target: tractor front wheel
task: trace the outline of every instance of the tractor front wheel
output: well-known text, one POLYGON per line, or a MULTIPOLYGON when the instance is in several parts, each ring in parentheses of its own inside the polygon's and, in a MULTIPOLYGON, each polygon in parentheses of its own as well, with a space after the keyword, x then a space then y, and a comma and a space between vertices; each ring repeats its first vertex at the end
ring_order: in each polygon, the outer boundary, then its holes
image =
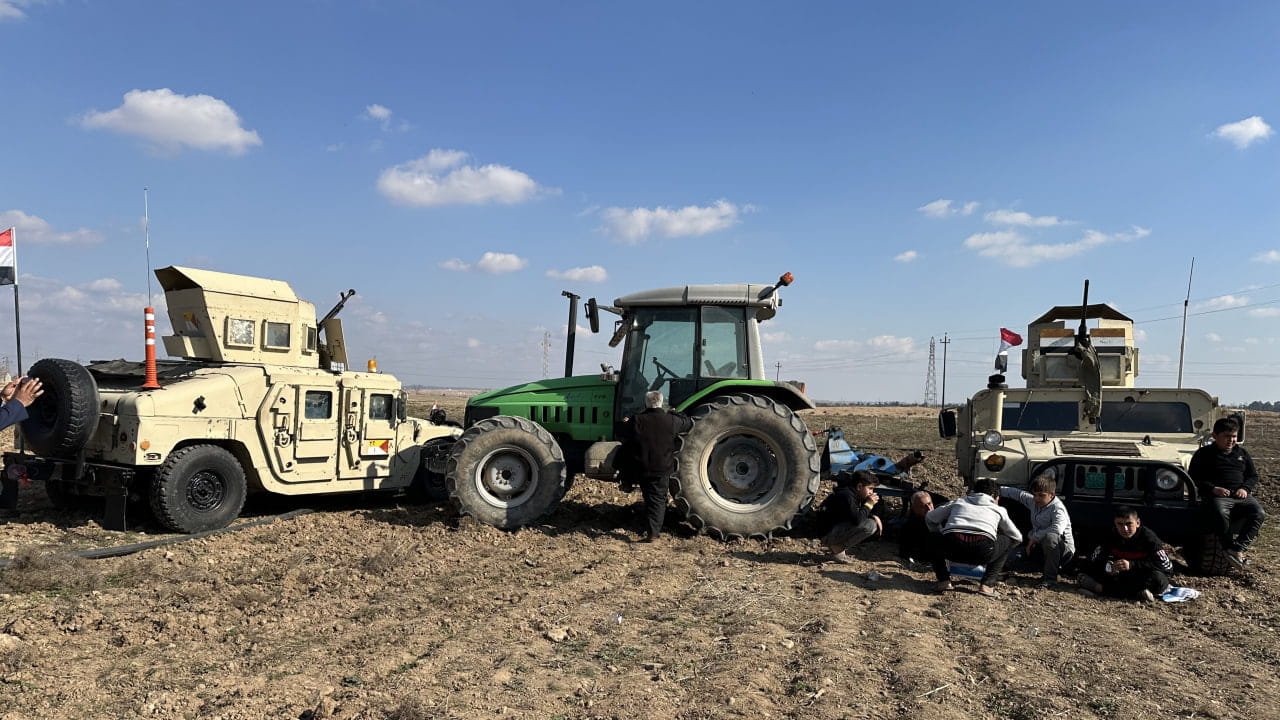
POLYGON ((504 529, 514 529, 536 523, 551 512, 567 492, 566 465, 561 448, 544 428, 526 419, 509 416, 499 416, 480 421, 464 432, 454 445, 448 461, 445 481, 449 494, 459 511, 489 525, 504 529))
POLYGON ((805 423, 789 408, 763 396, 739 394, 720 397, 693 412, 694 426, 684 437, 677 455, 678 469, 673 491, 677 508, 696 527, 721 537, 767 537, 776 530, 789 529, 793 516, 811 506, 820 482, 820 456, 805 423))

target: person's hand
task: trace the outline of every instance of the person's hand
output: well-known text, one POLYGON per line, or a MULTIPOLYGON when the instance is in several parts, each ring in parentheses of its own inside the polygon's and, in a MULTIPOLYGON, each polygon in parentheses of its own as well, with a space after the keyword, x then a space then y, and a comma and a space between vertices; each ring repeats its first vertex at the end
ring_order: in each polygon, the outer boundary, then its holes
POLYGON ((872 519, 874 520, 877 527, 876 535, 883 535, 883 524, 881 518, 878 516, 872 515, 872 519))
POLYGON ((1213 489, 1214 496, 1221 497, 1227 497, 1231 494, 1227 489, 1220 487, 1215 486, 1213 489))
POLYGON ((1025 554, 1031 554, 1032 550, 1036 543, 1037 542, 1031 539, 1028 539, 1025 545, 1025 551, 1024 549, 1025 554))
POLYGON ((1121 558, 1113 561, 1113 570, 1117 573, 1127 571, 1130 569, 1130 562, 1126 559, 1121 558))
POLYGON ((874 506, 880 502, 880 498, 878 494, 873 491, 868 498, 868 503, 874 506))
POLYGON ((1248 491, 1243 488, 1239 488, 1234 493, 1234 497, 1241 499, 1248 497, 1248 491))
POLYGON ((13 399, 19 402, 25 407, 29 406, 43 393, 41 380, 34 378, 26 378, 25 382, 21 382, 13 394, 13 399))
POLYGON ((9 382, 0 389, 0 401, 7 402, 12 399, 17 388, 20 382, 23 378, 20 377, 9 382))

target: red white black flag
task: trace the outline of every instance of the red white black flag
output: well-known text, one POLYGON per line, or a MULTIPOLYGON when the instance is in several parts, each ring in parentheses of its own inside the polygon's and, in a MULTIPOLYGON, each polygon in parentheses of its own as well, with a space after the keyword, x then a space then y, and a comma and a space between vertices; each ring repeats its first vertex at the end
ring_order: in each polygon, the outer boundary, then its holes
POLYGON ((15 229, 12 227, 0 233, 0 285, 11 285, 16 284, 16 258, 14 237, 15 229))

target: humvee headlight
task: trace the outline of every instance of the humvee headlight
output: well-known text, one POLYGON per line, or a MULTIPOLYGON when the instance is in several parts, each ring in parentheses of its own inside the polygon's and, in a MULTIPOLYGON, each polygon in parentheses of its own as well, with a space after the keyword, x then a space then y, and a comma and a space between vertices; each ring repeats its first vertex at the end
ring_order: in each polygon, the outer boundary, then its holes
POLYGON ((1002 456, 997 454, 993 454, 986 457, 984 461, 984 465, 989 471, 997 472, 1003 468, 1005 464, 1005 458, 1002 456))
POLYGON ((1180 479, 1175 471, 1168 469, 1161 469, 1156 474, 1155 480, 1157 488, 1162 491, 1171 491, 1177 488, 1180 483, 1180 479))
POLYGON ((993 430, 989 430, 985 435, 982 441, 983 447, 989 451, 994 451, 1003 446, 1003 436, 999 431, 993 430))

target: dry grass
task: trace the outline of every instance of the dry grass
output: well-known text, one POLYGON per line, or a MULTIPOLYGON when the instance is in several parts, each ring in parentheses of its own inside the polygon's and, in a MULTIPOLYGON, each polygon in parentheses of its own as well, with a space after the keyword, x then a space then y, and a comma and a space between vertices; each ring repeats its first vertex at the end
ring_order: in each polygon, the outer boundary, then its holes
POLYGON ((6 591, 18 593, 43 592, 87 592, 98 588, 102 583, 102 575, 92 563, 73 555, 43 552, 38 548, 24 548, 19 550, 10 563, 0 574, 0 587, 6 591))

